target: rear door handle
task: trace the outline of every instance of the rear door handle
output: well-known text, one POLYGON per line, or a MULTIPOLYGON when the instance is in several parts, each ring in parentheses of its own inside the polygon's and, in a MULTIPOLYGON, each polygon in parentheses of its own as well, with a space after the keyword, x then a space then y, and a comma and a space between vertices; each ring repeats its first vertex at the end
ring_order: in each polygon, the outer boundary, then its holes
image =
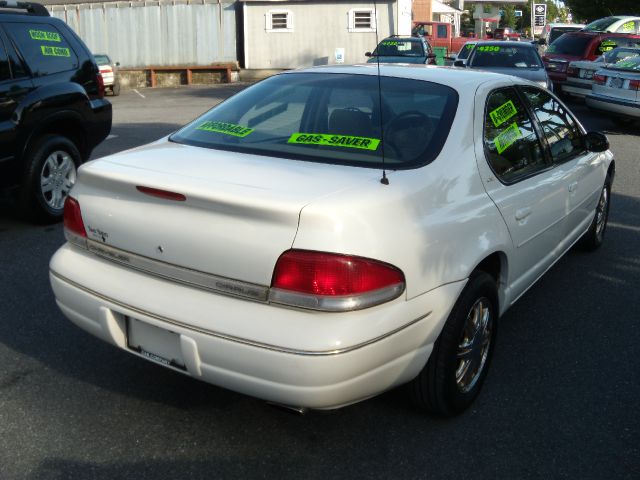
POLYGON ((570 184, 569 184, 568 188, 569 192, 573 193, 574 192, 576 191, 578 184, 578 182, 574 182, 570 184))
POLYGON ((530 207, 527 207, 519 209, 515 212, 515 220, 520 221, 524 219, 529 216, 532 212, 531 208, 530 207))

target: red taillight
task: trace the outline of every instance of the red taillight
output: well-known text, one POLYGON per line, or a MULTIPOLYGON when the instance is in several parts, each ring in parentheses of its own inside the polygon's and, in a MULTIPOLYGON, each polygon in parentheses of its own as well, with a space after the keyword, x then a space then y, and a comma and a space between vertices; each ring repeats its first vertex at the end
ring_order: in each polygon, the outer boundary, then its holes
POLYGON ((177 201, 185 201, 186 197, 182 194, 165 190, 148 187, 140 186, 136 186, 136 189, 142 193, 152 196, 165 199, 177 201))
POLYGON ((640 80, 630 80, 629 83, 629 89, 632 90, 639 90, 640 92, 640 80))
POLYGON ((107 66, 105 67, 100 67, 100 72, 103 73, 113 73, 113 69, 111 67, 107 66))
POLYGON ((104 80, 101 74, 97 72, 96 79, 97 86, 98 92, 97 91, 98 95, 99 98, 103 98, 105 94, 105 91, 104 80))
POLYGON ((87 236, 82 217, 80 206, 77 200, 67 195, 64 205, 64 211, 63 220, 65 229, 74 234, 86 238, 87 236))
POLYGON ((607 77, 603 75, 599 74, 594 74, 593 76, 593 80, 595 84, 602 85, 604 85, 606 82, 607 77))
POLYGON ((404 274, 398 269, 388 264, 374 260, 355 256, 300 250, 290 250, 280 255, 275 268, 272 283, 272 301, 308 308, 336 311, 351 310, 372 306, 396 298, 404 289, 404 274))

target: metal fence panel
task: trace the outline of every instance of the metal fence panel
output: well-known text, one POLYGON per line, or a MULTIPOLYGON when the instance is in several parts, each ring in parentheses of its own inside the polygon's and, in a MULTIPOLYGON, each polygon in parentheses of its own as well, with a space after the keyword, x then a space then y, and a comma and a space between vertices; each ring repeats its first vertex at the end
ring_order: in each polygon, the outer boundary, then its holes
POLYGON ((194 65, 207 65, 218 62, 237 62, 236 39, 236 16, 234 3, 212 3, 208 0, 197 3, 177 2, 166 3, 156 2, 149 4, 138 2, 70 5, 49 7, 52 15, 63 20, 76 31, 94 53, 106 53, 124 68, 153 66, 194 65))

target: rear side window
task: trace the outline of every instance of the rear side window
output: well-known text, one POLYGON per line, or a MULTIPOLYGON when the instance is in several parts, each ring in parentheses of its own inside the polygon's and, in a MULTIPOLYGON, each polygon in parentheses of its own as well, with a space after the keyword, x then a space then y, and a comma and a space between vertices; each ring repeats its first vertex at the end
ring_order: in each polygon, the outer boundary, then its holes
POLYGON ((640 33, 639 26, 640 28, 640 21, 635 21, 631 20, 631 21, 626 22, 619 27, 616 31, 620 33, 629 33, 631 34, 640 33))
POLYGON ((611 38, 604 39, 599 46, 598 51, 597 49, 596 54, 605 53, 614 49, 618 47, 623 47, 640 48, 640 38, 626 37, 609 37, 611 38))
POLYGON ((504 183, 512 183, 541 171, 547 167, 542 147, 530 118, 514 88, 506 88, 492 92, 488 97, 485 114, 484 142, 486 157, 492 169, 498 178, 504 183))
POLYGON ((576 35, 566 34, 561 36, 550 45, 547 50, 547 53, 561 54, 582 57, 586 57, 586 50, 593 37, 586 35, 576 35))
POLYGON ((555 163, 563 163, 585 152, 584 138, 578 125, 565 108, 561 104, 545 91, 530 87, 524 87, 523 91, 526 99, 537 118, 543 130, 544 135, 550 148, 550 152, 555 163))
POLYGON ((452 88, 432 82, 388 77, 380 77, 381 95, 377 76, 368 75, 314 73, 297 73, 277 75, 248 88, 210 111, 172 136, 171 141, 208 148, 326 163, 379 168, 383 166, 393 169, 415 168, 430 162, 439 154, 449 133, 457 107, 458 95, 452 88))
POLYGON ((11 75, 10 72, 9 61, 3 44, 0 38, 0 82, 10 79, 11 75))
POLYGON ((566 33, 572 32, 580 30, 580 27, 556 27, 552 28, 550 33, 548 43, 551 44, 561 36, 566 33))
POLYGON ((38 76, 78 69, 78 59, 75 53, 60 31, 54 26, 50 24, 30 23, 7 23, 4 27, 17 46, 34 76, 38 76))

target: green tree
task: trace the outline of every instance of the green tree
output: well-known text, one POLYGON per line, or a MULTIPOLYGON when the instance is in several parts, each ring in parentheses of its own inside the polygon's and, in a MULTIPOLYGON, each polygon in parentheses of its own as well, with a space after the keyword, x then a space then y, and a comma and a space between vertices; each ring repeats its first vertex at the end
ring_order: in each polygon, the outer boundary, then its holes
POLYGON ((516 8, 512 5, 508 5, 503 8, 503 15, 500 22, 500 26, 503 27, 516 28, 517 18, 515 15, 516 8))
POLYGON ((636 0, 564 0, 565 5, 572 11, 573 21, 592 21, 606 16, 623 14, 634 15, 640 15, 640 3, 636 0))

